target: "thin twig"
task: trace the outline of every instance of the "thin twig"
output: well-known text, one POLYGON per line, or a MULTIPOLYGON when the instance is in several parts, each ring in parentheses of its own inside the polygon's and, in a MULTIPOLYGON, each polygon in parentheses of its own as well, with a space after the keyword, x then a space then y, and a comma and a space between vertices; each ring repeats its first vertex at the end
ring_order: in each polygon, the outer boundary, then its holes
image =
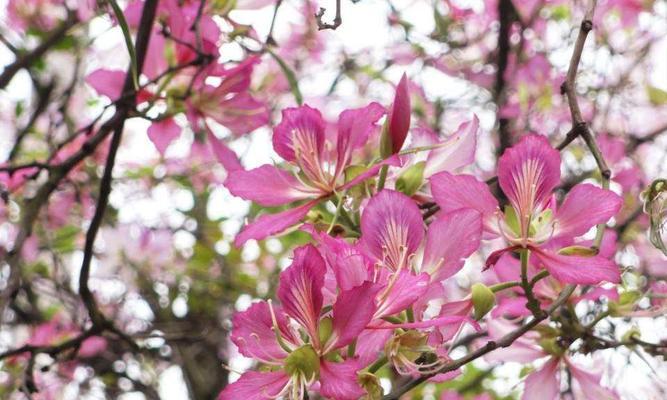
POLYGON ((338 28, 342 23, 341 12, 341 0, 336 0, 336 13, 332 23, 326 23, 323 21, 323 17, 327 9, 320 7, 319 11, 315 15, 316 19, 318 28, 318 30, 322 30, 329 29, 334 30, 338 28))

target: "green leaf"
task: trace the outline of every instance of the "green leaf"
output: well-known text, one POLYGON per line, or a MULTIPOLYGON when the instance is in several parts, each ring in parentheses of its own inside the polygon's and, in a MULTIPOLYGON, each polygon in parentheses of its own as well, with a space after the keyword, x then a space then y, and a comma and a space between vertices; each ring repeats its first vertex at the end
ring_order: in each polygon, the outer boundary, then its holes
POLYGON ((303 105, 303 98, 299 88, 297 79, 294 72, 286 62, 279 56, 271 50, 267 49, 268 53, 274 58, 279 65, 289 83, 291 92, 295 98, 296 103, 299 105, 303 105))
POLYGON ((651 86, 647 86, 647 92, 649 100, 652 104, 657 105, 667 104, 667 91, 661 89, 656 87, 651 86))
POLYGON ((52 249, 56 254, 61 253, 69 253, 76 250, 75 242, 76 238, 80 231, 78 227, 70 225, 66 225, 56 231, 52 244, 52 249))
POLYGON ((128 24, 121 9, 115 0, 107 0, 112 8, 119 25, 122 31, 124 38, 125 43, 130 57, 131 63, 131 71, 133 82, 135 89, 139 88, 138 78, 137 63, 135 48, 133 43, 128 24))

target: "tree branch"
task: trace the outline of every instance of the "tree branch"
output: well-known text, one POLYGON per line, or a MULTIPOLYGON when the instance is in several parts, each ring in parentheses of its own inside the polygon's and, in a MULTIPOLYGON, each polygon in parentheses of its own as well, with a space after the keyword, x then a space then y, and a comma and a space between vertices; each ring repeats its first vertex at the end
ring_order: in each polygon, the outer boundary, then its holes
POLYGON ((516 340, 553 314, 560 306, 564 304, 576 288, 576 285, 568 285, 556 300, 546 311, 540 318, 534 318, 526 324, 502 337, 497 341, 489 341, 483 346, 461 358, 450 362, 434 373, 426 374, 414 379, 382 398, 384 400, 399 400, 401 396, 437 374, 449 372, 457 369, 479 358, 496 349, 504 347, 508 347, 516 340))
POLYGON ((5 67, 5 68, 0 76, 0 89, 5 88, 9 83, 17 72, 24 68, 28 67, 38 60, 52 47, 62 40, 69 29, 73 27, 77 22, 76 13, 72 12, 69 12, 66 20, 47 37, 43 42, 30 52, 17 58, 14 62, 5 67))

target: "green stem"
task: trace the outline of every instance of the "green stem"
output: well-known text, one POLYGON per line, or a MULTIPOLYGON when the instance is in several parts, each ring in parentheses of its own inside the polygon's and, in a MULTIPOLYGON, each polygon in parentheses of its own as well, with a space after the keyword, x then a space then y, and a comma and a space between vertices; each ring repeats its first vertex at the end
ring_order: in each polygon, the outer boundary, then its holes
POLYGON ((532 278, 529 284, 530 284, 531 287, 534 287, 537 283, 537 282, 546 277, 550 275, 548 271, 546 270, 542 270, 544 271, 541 271, 532 278))
POLYGON ((335 225, 339 215, 341 212, 345 196, 345 193, 341 194, 343 195, 338 196, 338 203, 330 224, 327 230, 327 234, 330 234, 333 229, 335 225))
POLYGON ((406 309, 407 322, 414 322, 414 312, 412 306, 411 306, 406 309))
POLYGON ((523 249, 520 251, 521 271, 521 285, 524 291, 527 301, 526 306, 533 314, 536 318, 540 318, 544 312, 540 307, 539 303, 535 297, 532 290, 533 288, 528 279, 528 267, 530 251, 527 249, 523 249))
POLYGON ((382 165, 380 172, 377 186, 377 190, 378 192, 382 190, 384 188, 388 170, 388 166, 384 165, 383 167, 382 165))
POLYGON ((383 356, 377 360, 369 367, 368 372, 373 373, 377 372, 380 368, 386 364, 388 360, 386 356, 383 356))
POLYGON ((494 293, 496 293, 503 290, 521 285, 521 283, 516 281, 512 281, 508 282, 500 283, 489 287, 490 290, 494 293))

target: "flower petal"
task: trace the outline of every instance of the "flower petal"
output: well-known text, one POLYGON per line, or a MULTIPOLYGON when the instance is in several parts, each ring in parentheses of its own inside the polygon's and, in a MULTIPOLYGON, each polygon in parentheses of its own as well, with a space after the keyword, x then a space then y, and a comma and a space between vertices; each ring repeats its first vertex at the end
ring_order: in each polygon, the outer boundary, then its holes
MULTIPOLYGON (((246 311, 240 312, 235 314, 232 321, 233 327, 231 338, 232 342, 238 347, 240 353, 246 357, 253 358, 264 363, 269 363, 278 361, 283 359, 287 356, 287 352, 281 348, 277 341, 275 332, 273 330, 273 321, 268 303, 263 301, 252 304, 246 311)), ((281 336, 286 340, 292 342, 296 342, 288 328, 288 322, 285 315, 279 306, 273 306, 277 324, 281 332, 281 336)))
POLYGON ((419 299, 427 292, 430 279, 429 275, 424 273, 416 275, 407 270, 401 270, 395 280, 388 293, 380 304, 375 317, 380 318, 386 316, 390 316, 405 310, 419 299))
POLYGON ((286 313, 300 323, 310 335, 313 342, 318 342, 318 322, 323 303, 322 289, 324 285, 324 279, 326 272, 325 261, 315 247, 311 244, 295 249, 293 262, 280 276, 280 282, 277 294, 286 313))
POLYGON ((361 285, 352 289, 341 292, 333 306, 333 342, 327 347, 331 349, 336 349, 347 345, 357 338, 371 320, 376 310, 375 298, 378 292, 382 287, 372 282, 366 282, 361 285))
POLYGON ((337 188, 338 192, 344 190, 354 186, 371 177, 377 175, 380 170, 384 166, 400 166, 400 158, 396 155, 395 155, 373 165, 366 170, 355 177, 341 186, 337 188))
POLYGON ((551 147, 546 137, 537 135, 529 135, 523 137, 518 144, 508 149, 500 158, 498 164, 498 176, 499 184, 517 213, 520 220, 522 237, 527 237, 529 221, 535 211, 539 210, 547 203, 553 190, 560 180, 560 155, 558 151, 551 147))
POLYGON ((376 126, 376 122, 383 116, 385 112, 384 107, 377 103, 373 102, 365 107, 356 109, 346 110, 340 114, 338 123, 337 152, 337 161, 336 168, 337 174, 343 171, 350 162, 352 155, 354 149, 367 143, 370 134, 376 126))
POLYGON ((147 132, 149 138, 153 143, 159 152, 163 155, 170 143, 181 135, 181 127, 176 124, 173 118, 167 118, 160 121, 152 123, 147 132))
POLYGON ((366 393, 360 386, 357 381, 357 372, 360 368, 357 360, 349 360, 339 363, 335 362, 323 361, 320 365, 320 378, 321 388, 320 393, 322 396, 336 400, 355 400, 360 398, 366 393))
POLYGON ((622 204, 622 199, 612 191, 599 188, 590 184, 578 184, 568 194, 563 203, 556 213, 556 223, 553 238, 572 238, 580 236, 584 234, 592 227, 598 224, 607 222, 613 216, 618 212, 622 204))
POLYGON ((367 251, 378 260, 383 261, 385 265, 394 270, 401 268, 407 261, 407 256, 415 253, 424 236, 424 224, 418 207, 411 199, 402 193, 391 190, 384 190, 372 197, 364 210, 361 220, 362 241, 367 251))
POLYGON ((439 281, 449 278, 458 272, 463 266, 466 259, 479 248, 482 232, 482 219, 480 213, 472 209, 461 209, 438 217, 429 227, 427 234, 423 261, 421 270, 430 274, 433 281, 439 281))
POLYGON ((239 399, 250 400, 266 400, 275 399, 285 387, 288 384, 289 378, 283 371, 268 372, 246 371, 238 380, 224 388, 218 397, 218 400, 235 400, 239 399))
POLYGON ((301 221, 307 214, 319 201, 315 200, 279 213, 262 215, 253 222, 245 226, 242 230, 236 237, 234 243, 236 247, 240 247, 247 241, 251 239, 259 240, 282 232, 295 225, 301 221))
POLYGON ((223 166, 228 172, 240 170, 244 170, 240 162, 237 155, 220 139, 216 137, 214 133, 209 129, 207 132, 207 138, 214 156, 223 166))
POLYGON ((482 214, 485 232, 491 233, 497 236, 497 222, 494 214, 498 209, 498 202, 489 189, 487 184, 478 180, 473 175, 454 175, 448 172, 442 172, 430 177, 431 191, 435 200, 440 207, 442 211, 446 213, 464 208, 471 208, 482 214))
POLYGON ((287 204, 296 201, 316 197, 322 193, 317 190, 304 185, 293 175, 286 171, 267 164, 251 170, 240 170, 230 171, 226 179, 224 184, 233 195, 240 197, 244 199, 253 201, 263 206, 277 206, 287 204))
POLYGON ((99 69, 86 76, 85 81, 88 84, 99 94, 107 97, 111 100, 115 100, 119 98, 121 94, 125 79, 126 71, 118 70, 99 69))
POLYGON ((615 262, 600 256, 585 257, 583 256, 565 256, 535 248, 531 248, 535 257, 549 272, 554 278, 561 282, 571 284, 597 284, 603 281, 614 283, 620 282, 620 271, 615 262))
POLYGON ((428 155, 424 171, 424 178, 428 178, 438 172, 444 171, 453 172, 458 170, 474 162, 477 139, 479 128, 479 119, 475 114, 472 120, 464 123, 460 125, 456 133, 447 138, 442 142, 433 150, 428 155))
POLYGON ((528 375, 525 384, 524 392, 522 396, 522 400, 530 400, 534 399, 547 400, 553 400, 557 398, 560 392, 560 383, 559 360, 556 358, 551 358, 538 370, 528 375))
POLYGON ((320 112, 316 109, 312 108, 306 105, 296 108, 287 108, 282 111, 282 121, 274 128, 273 141, 274 150, 285 160, 294 162, 299 158, 317 158, 318 161, 323 149, 325 138, 325 123, 320 112))
POLYGON ((600 383, 602 374, 578 367, 573 362, 568 362, 567 364, 572 375, 575 392, 581 393, 581 398, 601 400, 618 400, 619 398, 618 394, 614 391, 603 387, 600 383))

